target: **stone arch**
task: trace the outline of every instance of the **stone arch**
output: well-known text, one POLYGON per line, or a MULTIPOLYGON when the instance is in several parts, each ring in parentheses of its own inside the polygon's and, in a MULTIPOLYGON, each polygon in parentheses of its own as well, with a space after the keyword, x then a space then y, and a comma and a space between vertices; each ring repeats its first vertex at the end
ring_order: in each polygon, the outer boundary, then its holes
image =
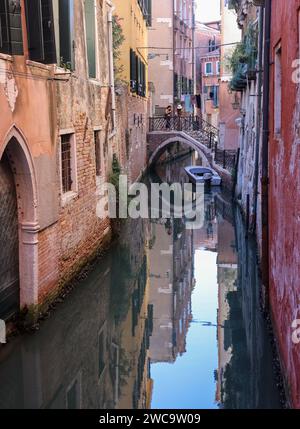
POLYGON ((38 215, 38 207, 37 186, 34 165, 25 137, 18 128, 13 125, 5 137, 3 146, 0 149, 0 161, 4 153, 7 155, 14 178, 16 190, 18 213, 19 247, 19 269, 20 291, 20 305, 21 309, 38 303, 38 234, 39 230, 38 215))
POLYGON ((157 147, 151 155, 149 161, 148 165, 151 166, 157 161, 162 154, 167 148, 169 146, 178 142, 186 145, 197 151, 199 155, 208 167, 209 165, 210 167, 210 162, 205 152, 204 151, 196 141, 186 139, 178 136, 179 137, 172 137, 165 140, 157 147))

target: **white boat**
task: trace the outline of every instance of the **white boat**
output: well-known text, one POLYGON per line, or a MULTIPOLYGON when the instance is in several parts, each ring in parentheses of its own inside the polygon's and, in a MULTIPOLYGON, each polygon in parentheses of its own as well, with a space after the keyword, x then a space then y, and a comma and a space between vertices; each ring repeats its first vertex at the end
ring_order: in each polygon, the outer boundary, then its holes
POLYGON ((195 184, 200 183, 209 184, 212 186, 220 186, 222 182, 222 180, 218 173, 212 169, 208 167, 196 166, 189 166, 191 167, 186 167, 185 170, 190 179, 191 182, 195 184))

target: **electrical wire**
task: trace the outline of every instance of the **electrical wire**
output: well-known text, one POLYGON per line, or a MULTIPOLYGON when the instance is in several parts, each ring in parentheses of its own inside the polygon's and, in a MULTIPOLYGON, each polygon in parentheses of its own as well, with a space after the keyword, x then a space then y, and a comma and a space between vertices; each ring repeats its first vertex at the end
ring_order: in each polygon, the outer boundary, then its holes
MULTIPOLYGON (((202 49, 206 49, 209 47, 207 46, 199 46, 190 48, 190 47, 185 48, 177 47, 176 48, 170 47, 154 47, 148 46, 150 47, 139 47, 136 49, 142 49, 153 50, 157 49, 162 50, 191 50, 202 49)), ((226 46, 232 46, 237 45, 243 43, 240 41, 235 42, 227 43, 215 45, 216 48, 218 48, 226 46)))

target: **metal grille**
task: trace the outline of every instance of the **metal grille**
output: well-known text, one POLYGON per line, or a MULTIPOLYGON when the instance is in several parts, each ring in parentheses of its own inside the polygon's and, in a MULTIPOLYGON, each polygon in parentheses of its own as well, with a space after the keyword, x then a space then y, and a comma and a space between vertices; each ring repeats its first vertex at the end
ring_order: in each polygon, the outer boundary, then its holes
POLYGON ((17 203, 14 180, 8 160, 5 155, 0 163, 0 241, 1 245, 0 256, 0 318, 5 320, 19 310, 19 275, 18 252, 18 226, 17 203))
POLYGON ((66 135, 62 135, 61 138, 61 149, 62 171, 62 182, 63 192, 66 193, 72 190, 72 179, 71 156, 71 141, 72 135, 68 134, 66 135))
POLYGON ((228 171, 230 171, 234 172, 236 168, 237 156, 237 152, 233 150, 221 150, 216 148, 215 151, 215 160, 216 164, 220 165, 220 166, 228 171))
POLYGON ((99 131, 95 131, 94 134, 95 156, 96 164, 96 174, 97 176, 101 176, 102 175, 101 160, 101 148, 100 133, 99 131))

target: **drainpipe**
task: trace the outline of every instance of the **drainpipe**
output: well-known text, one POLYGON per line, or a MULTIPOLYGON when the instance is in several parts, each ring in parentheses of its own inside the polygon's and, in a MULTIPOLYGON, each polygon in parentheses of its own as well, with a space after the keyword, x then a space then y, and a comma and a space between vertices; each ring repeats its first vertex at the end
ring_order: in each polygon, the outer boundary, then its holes
POLYGON ((172 26, 173 32, 173 116, 175 116, 175 110, 176 112, 175 103, 175 84, 176 62, 175 48, 176 44, 175 29, 175 3, 174 1, 172 5, 173 17, 172 16, 173 24, 173 28, 172 26))
MULTIPOLYGON (((193 90, 193 94, 191 95, 195 96, 196 94, 196 61, 195 42, 195 33, 196 29, 195 16, 195 0, 193 0, 192 3, 192 70, 193 90)), ((193 116, 194 116, 196 112, 196 108, 194 105, 194 109, 193 116)))
MULTIPOLYGON (((269 224, 268 226, 269 218, 269 136, 270 132, 269 127, 269 107, 270 85, 269 78, 270 80, 270 56, 271 18, 271 4, 272 0, 266 0, 265 9, 265 23, 264 56, 264 78, 263 85, 264 83, 263 104, 263 129, 262 152, 262 177, 261 181, 262 187, 262 280, 266 295, 269 291, 269 224)), ((267 298, 266 303, 269 302, 267 298)))
POLYGON ((258 191, 259 170, 260 150, 261 127, 262 115, 261 107, 262 103, 262 93, 263 71, 263 60, 264 28, 264 21, 265 11, 263 7, 260 8, 259 25, 259 43, 258 66, 258 84, 257 113, 256 136, 255 162, 254 187, 254 204, 253 209, 254 219, 252 227, 254 233, 256 232, 257 224, 258 191))
POLYGON ((115 92, 114 73, 114 69, 113 46, 113 13, 115 9, 113 5, 110 0, 105 0, 110 9, 108 13, 108 40, 109 48, 108 46, 109 52, 109 85, 111 90, 112 110, 112 121, 113 125, 112 134, 113 136, 116 132, 116 99, 115 92))

